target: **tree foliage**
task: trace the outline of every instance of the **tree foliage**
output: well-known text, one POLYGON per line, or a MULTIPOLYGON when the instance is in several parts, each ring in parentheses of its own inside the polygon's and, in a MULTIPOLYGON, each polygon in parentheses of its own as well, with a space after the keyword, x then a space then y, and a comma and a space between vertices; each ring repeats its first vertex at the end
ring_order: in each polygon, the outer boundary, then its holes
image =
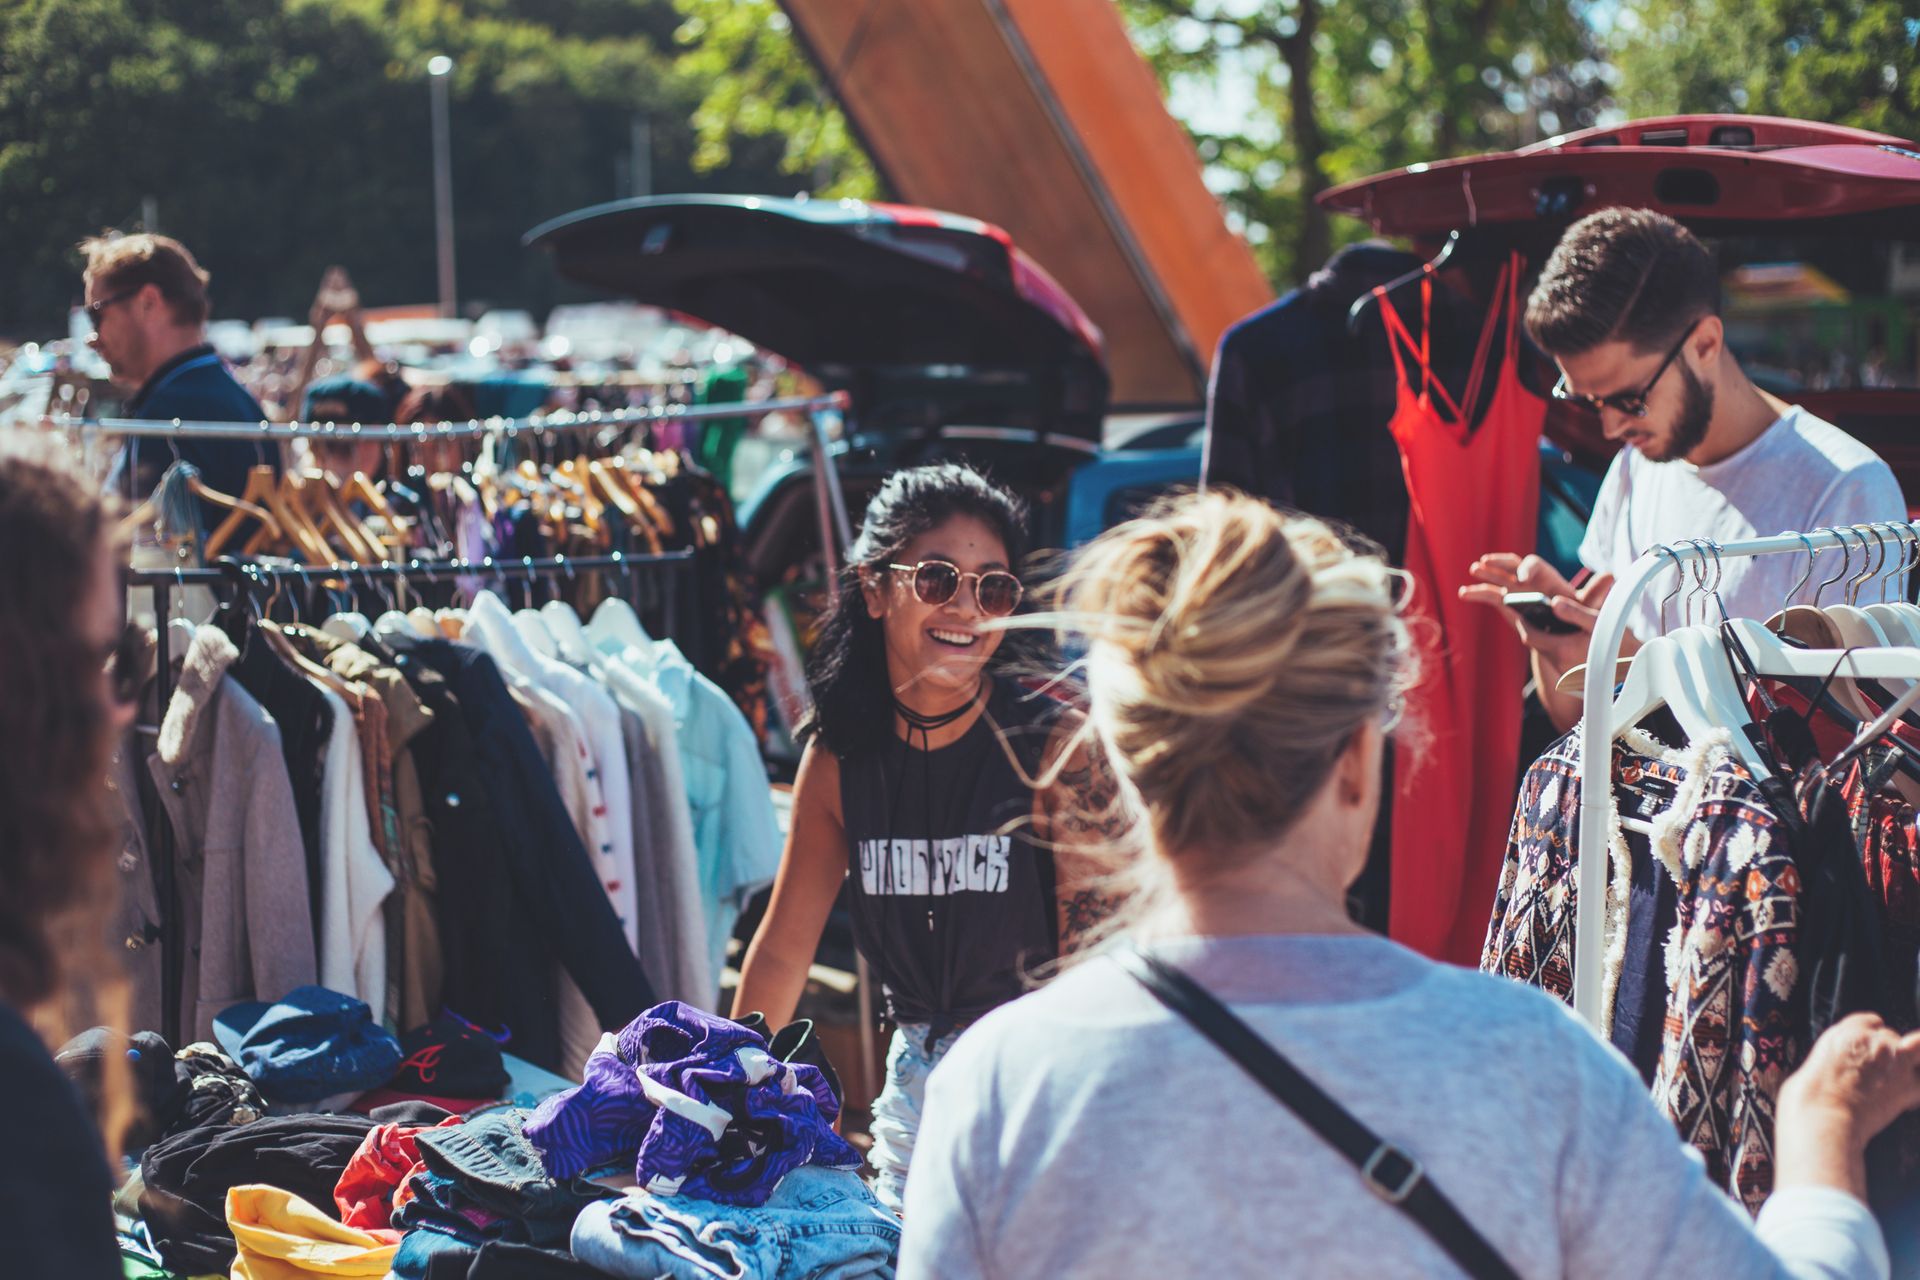
POLYGON ((678 35, 685 49, 675 67, 688 81, 704 86, 705 94, 692 119, 698 145, 693 158, 695 167, 705 173, 728 164, 739 139, 779 139, 783 145, 779 165, 784 173, 805 177, 813 194, 837 197, 874 198, 880 194, 877 173, 853 138, 844 113, 823 90, 817 74, 794 37, 789 21, 773 0, 675 0, 685 20, 678 35))
MULTIPOLYGON (((0 19, 0 332, 44 337, 80 292, 73 242, 104 227, 135 225, 147 197, 157 203, 158 226, 185 239, 211 270, 220 315, 300 314, 325 264, 347 264, 370 304, 427 301, 435 290, 427 57, 451 55, 457 240, 462 298, 541 308, 568 295, 542 259, 519 248, 520 234, 546 217, 630 193, 633 121, 651 122, 652 189, 880 195, 878 178, 774 0, 8 0, 0 19)), ((1205 0, 1114 0, 1206 161, 1209 179, 1277 284, 1296 282, 1363 226, 1326 220, 1312 198, 1331 185, 1406 164, 1515 145, 1623 117, 1724 110, 1782 114, 1920 136, 1920 16, 1911 0, 1205 0)))
POLYGON ((1607 74, 1580 8, 1567 0, 1227 0, 1119 0, 1134 37, 1177 107, 1212 92, 1212 108, 1189 111, 1189 118, 1219 119, 1219 94, 1244 102, 1243 121, 1193 129, 1211 181, 1244 226, 1263 265, 1278 282, 1294 281, 1321 264, 1336 241, 1362 233, 1364 227, 1331 225, 1313 198, 1330 186, 1409 163, 1517 145, 1554 131, 1591 125, 1604 101, 1607 74))
POLYGON ((105 227, 133 228, 151 197, 159 228, 186 241, 212 273, 217 316, 302 315, 325 265, 346 264, 370 305, 424 302, 436 296, 427 59, 440 52, 453 57, 451 125, 461 299, 541 308, 567 295, 543 258, 519 247, 520 235, 545 218, 630 193, 633 120, 651 121, 653 190, 792 191, 787 148, 778 137, 744 136, 716 150, 726 134, 694 123, 708 87, 676 64, 702 50, 678 44, 684 19, 670 0, 12 0, 0 10, 0 334, 49 337, 80 292, 74 242, 105 227))
POLYGON ((1920 11, 1911 0, 1636 0, 1622 11, 1616 49, 1621 73, 1620 105, 1633 115, 1727 111, 1790 116, 1881 131, 1909 139, 1920 138, 1920 11))

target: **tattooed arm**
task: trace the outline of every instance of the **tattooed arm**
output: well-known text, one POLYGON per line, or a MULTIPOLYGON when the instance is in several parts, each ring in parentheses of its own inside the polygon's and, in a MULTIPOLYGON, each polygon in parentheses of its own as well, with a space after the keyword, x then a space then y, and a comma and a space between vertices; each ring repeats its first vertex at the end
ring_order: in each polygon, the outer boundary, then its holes
POLYGON ((1048 758, 1057 759, 1059 751, 1069 752, 1054 782, 1039 796, 1043 834, 1054 854, 1060 950, 1062 956, 1080 948, 1093 930, 1113 915, 1125 899, 1115 878, 1126 849, 1132 823, 1117 780, 1102 749, 1091 734, 1077 732, 1082 723, 1076 717, 1057 731, 1048 758))

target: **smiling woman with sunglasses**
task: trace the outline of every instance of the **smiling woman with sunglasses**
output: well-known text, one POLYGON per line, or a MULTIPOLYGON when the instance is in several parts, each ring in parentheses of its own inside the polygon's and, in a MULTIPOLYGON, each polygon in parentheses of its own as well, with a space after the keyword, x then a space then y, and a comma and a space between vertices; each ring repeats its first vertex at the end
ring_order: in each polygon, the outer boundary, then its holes
POLYGON ((1069 747, 1078 723, 1051 699, 1027 691, 996 670, 1004 633, 991 625, 1019 607, 1022 512, 1014 497, 963 466, 949 464, 905 470, 890 476, 872 501, 813 654, 808 677, 815 708, 800 731, 807 744, 797 780, 791 833, 767 915, 747 953, 734 1012, 762 1012, 774 1028, 792 1017, 830 909, 845 881, 857 944, 880 981, 896 1026, 884 1090, 873 1106, 875 1191, 890 1208, 900 1208, 927 1075, 964 1026, 1025 991, 1028 977, 1102 915, 1106 899, 1091 885, 1095 854, 1120 831, 1113 777, 1093 757, 1069 747))
POLYGON ((95 1023, 123 1024, 127 1007, 127 983, 106 943, 118 887, 116 829, 108 820, 107 768, 115 743, 134 718, 117 674, 123 606, 117 549, 106 507, 62 449, 16 432, 0 448, 0 652, 0 1092, 9 1102, 8 1159, 0 1164, 0 1227, 10 1276, 119 1277, 109 1200, 112 1189, 101 1133, 113 1147, 131 1115, 132 1091, 125 1059, 105 1054, 99 1116, 91 1118, 45 1047, 95 1023))

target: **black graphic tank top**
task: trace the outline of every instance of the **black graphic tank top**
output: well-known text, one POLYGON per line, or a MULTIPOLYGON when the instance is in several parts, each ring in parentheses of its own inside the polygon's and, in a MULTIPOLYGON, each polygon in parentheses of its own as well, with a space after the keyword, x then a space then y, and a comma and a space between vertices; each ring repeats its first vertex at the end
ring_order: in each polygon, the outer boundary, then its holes
POLYGON ((856 943, 883 984, 890 1014, 897 1023, 930 1023, 940 1035, 1024 993, 1023 973, 1058 954, 1053 858, 1033 840, 1034 787, 1061 705, 1008 681, 994 680, 985 711, 959 740, 931 752, 893 737, 883 749, 840 759, 841 802, 849 848, 849 893, 856 943))

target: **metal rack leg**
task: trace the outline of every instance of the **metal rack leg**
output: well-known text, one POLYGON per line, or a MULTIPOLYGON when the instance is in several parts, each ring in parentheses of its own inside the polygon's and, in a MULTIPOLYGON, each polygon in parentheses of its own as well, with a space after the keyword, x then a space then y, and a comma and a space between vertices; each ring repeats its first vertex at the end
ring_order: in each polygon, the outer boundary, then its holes
MULTIPOLYGON (((170 1046, 181 1048, 180 1035, 181 978, 183 963, 176 881, 176 851, 172 819, 163 804, 153 823, 153 855, 156 891, 160 914, 162 1034, 170 1046)), ((156 691, 159 721, 164 721, 172 690, 169 624, 171 584, 159 581, 153 585, 156 614, 156 691)))

